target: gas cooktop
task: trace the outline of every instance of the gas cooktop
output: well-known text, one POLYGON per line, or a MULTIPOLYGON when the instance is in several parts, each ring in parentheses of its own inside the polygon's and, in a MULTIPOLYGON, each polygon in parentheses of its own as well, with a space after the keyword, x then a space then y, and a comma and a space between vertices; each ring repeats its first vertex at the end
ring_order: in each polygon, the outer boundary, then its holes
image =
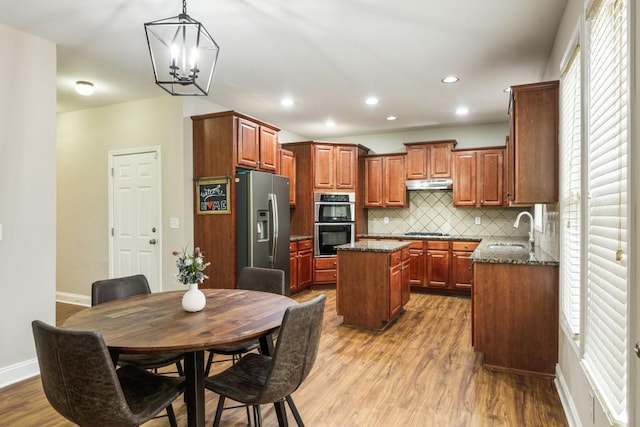
POLYGON ((449 236, 449 234, 440 232, 408 232, 403 234, 410 236, 435 236, 433 237, 442 236, 449 236))

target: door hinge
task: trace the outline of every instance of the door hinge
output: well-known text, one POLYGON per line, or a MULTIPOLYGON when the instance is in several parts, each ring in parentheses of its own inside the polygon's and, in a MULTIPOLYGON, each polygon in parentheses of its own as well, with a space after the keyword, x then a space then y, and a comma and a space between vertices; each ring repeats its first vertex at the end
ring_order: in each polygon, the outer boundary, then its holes
POLYGON ((114 168, 111 168, 111 177, 114 177, 114 168))
POLYGON ((114 234, 114 229, 112 226, 111 231, 111 235, 113 238, 114 234))

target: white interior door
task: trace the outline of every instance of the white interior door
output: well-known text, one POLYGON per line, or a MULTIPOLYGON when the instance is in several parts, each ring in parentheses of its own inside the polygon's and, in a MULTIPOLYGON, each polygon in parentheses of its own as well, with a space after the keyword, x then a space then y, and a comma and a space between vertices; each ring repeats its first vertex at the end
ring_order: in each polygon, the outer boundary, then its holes
POLYGON ((159 148, 151 151, 118 153, 111 153, 111 204, 110 208, 111 226, 111 244, 110 269, 112 278, 142 273, 148 278, 152 292, 162 291, 161 276, 161 192, 159 170, 159 148))

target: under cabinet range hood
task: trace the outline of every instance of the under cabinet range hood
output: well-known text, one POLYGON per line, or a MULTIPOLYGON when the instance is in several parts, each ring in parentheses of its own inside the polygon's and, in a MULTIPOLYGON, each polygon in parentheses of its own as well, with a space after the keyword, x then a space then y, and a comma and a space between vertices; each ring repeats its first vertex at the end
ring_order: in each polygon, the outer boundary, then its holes
POLYGON ((451 190, 452 188, 453 180, 448 178, 444 178, 440 179, 434 179, 412 180, 407 180, 406 183, 407 190, 451 190))

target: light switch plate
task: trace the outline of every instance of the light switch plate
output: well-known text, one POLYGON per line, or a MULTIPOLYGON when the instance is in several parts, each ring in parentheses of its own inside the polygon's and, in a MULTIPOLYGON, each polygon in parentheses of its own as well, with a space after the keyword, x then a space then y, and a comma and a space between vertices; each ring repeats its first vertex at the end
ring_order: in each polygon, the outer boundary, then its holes
POLYGON ((179 227, 179 218, 178 218, 172 217, 174 218, 170 218, 170 228, 173 229, 178 229, 179 227))
POLYGON ((475 224, 477 225, 481 225, 481 217, 477 216, 479 217, 475 217, 475 224))

